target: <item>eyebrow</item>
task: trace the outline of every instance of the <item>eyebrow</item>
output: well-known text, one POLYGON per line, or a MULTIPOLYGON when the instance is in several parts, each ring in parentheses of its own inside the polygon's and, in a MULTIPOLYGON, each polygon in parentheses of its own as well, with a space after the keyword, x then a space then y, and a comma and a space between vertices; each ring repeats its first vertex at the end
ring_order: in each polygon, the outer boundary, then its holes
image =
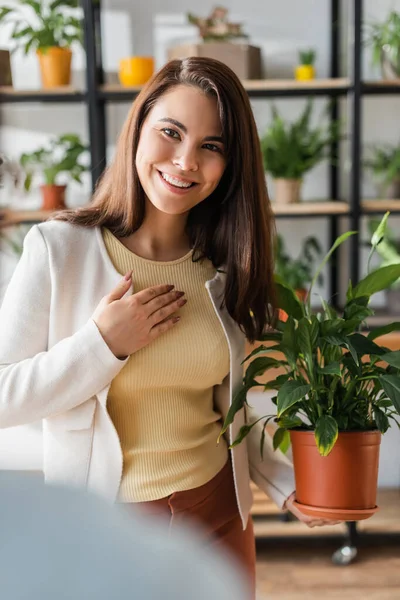
MULTIPOLYGON (((159 122, 165 122, 170 123, 181 129, 186 135, 188 131, 186 126, 180 122, 172 118, 166 117, 159 119, 159 122)), ((204 141, 211 141, 223 143, 223 139, 222 136, 208 136, 204 138, 204 141)))

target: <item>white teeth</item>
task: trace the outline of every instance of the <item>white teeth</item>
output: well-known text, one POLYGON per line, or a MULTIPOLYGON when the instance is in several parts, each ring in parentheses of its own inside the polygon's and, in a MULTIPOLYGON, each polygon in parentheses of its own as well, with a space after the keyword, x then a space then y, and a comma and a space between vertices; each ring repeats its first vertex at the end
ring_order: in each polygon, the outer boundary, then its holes
POLYGON ((189 183, 186 183, 167 174, 163 173, 161 173, 162 176, 164 180, 165 180, 172 185, 182 188, 187 188, 191 186, 193 184, 189 183))

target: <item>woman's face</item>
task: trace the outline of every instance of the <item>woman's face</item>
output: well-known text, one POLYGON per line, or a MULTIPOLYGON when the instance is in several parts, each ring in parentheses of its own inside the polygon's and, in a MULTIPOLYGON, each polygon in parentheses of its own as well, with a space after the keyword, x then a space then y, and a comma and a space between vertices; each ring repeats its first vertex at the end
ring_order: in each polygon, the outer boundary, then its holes
POLYGON ((180 215, 185 214, 207 197, 216 189, 225 169, 226 162, 216 98, 205 96, 201 90, 187 85, 178 85, 161 97, 150 111, 143 124, 136 156, 136 165, 140 181, 148 199, 159 211, 172 215, 180 215))

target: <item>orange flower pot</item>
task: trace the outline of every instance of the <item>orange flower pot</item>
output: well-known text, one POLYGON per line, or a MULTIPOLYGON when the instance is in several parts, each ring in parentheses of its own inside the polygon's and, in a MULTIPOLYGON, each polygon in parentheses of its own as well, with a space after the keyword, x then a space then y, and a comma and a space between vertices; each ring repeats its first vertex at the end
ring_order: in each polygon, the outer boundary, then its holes
POLYGON ((41 185, 42 197, 42 210, 54 210, 63 209, 66 207, 65 202, 65 197, 66 185, 41 185))
POLYGON ((150 79, 154 72, 154 57, 135 56, 121 59, 119 63, 119 80, 122 86, 130 86, 143 85, 150 79))
POLYGON ((50 47, 45 50, 37 50, 37 54, 39 61, 42 84, 43 88, 49 88, 69 85, 71 80, 71 67, 72 53, 70 49, 57 47, 50 47))
POLYGON ((368 518, 377 511, 376 501, 381 433, 377 431, 339 433, 337 442, 328 456, 322 458, 317 448, 313 431, 302 431, 292 430, 290 434, 292 446, 296 486, 296 504, 301 511, 313 517, 337 520, 356 521, 368 518))

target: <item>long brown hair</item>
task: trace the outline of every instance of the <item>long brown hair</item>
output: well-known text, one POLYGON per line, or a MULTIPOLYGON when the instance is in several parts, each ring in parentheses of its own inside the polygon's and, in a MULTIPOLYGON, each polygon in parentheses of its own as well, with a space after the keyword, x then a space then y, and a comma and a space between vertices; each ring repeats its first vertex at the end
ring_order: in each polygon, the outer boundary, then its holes
POLYGON ((186 227, 196 257, 208 257, 216 268, 221 268, 226 272, 225 305, 229 313, 252 342, 258 338, 271 320, 274 303, 273 264, 275 233, 274 221, 267 192, 258 133, 248 96, 237 76, 223 63, 207 58, 191 58, 170 61, 157 72, 141 91, 132 106, 119 137, 114 158, 100 179, 89 207, 60 212, 52 218, 87 227, 106 226, 117 236, 124 237, 130 235, 140 227, 144 219, 145 196, 134 164, 142 125, 152 107, 163 94, 174 86, 182 84, 194 86, 217 99, 227 162, 223 176, 214 192, 190 211, 186 227))

